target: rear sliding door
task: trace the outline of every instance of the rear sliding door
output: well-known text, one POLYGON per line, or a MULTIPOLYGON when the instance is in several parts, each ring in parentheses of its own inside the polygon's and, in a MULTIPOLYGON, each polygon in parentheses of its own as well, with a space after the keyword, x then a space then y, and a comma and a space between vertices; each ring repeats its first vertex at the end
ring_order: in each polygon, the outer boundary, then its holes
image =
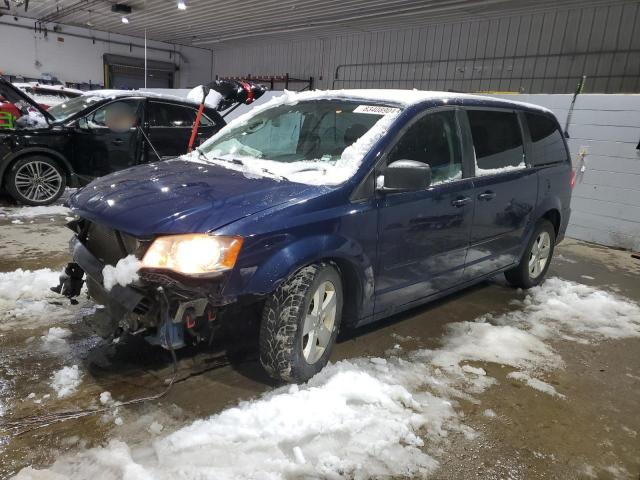
POLYGON ((473 193, 475 203, 469 247, 463 279, 468 280, 489 274, 516 262, 521 251, 526 227, 531 218, 537 199, 537 181, 535 171, 527 164, 524 147, 524 136, 518 113, 512 110, 502 109, 466 109, 467 127, 471 135, 475 160, 474 186, 473 193))

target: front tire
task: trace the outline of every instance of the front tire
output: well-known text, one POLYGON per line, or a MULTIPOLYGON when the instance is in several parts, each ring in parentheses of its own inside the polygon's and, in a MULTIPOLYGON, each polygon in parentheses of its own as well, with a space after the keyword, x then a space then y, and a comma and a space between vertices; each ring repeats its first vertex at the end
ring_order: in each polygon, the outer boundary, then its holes
POLYGON ((548 220, 542 219, 538 223, 521 259, 519 264, 515 267, 505 272, 505 276, 508 282, 514 286, 527 289, 535 286, 541 283, 545 276, 550 265, 554 250, 556 237, 555 227, 548 220))
POLYGON ((66 175, 63 169, 53 160, 48 157, 38 155, 25 157, 14 163, 8 173, 6 186, 9 193, 18 203, 34 206, 48 205, 54 202, 63 194, 66 186, 66 175))
POLYGON ((260 329, 260 360, 267 373, 275 379, 298 383, 306 381, 320 371, 327 363, 334 345, 341 319, 343 300, 342 282, 338 271, 331 265, 323 263, 306 266, 298 271, 276 290, 265 302, 260 329))

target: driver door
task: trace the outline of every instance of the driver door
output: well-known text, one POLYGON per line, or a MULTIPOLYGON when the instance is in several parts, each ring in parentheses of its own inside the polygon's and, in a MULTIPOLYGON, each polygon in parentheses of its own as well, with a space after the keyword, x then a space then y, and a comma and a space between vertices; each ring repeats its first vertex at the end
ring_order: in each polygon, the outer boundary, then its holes
POLYGON ((83 180, 88 181, 93 178, 133 166, 139 163, 142 155, 142 137, 139 128, 143 121, 143 105, 141 99, 132 99, 128 98, 113 101, 98 108, 85 117, 79 120, 74 132, 73 145, 74 163, 77 167, 76 172, 83 180))
POLYGON ((379 202, 378 265, 376 276, 375 315, 388 315, 408 304, 455 286, 462 278, 469 241, 473 216, 473 181, 468 177, 468 166, 463 167, 462 145, 460 139, 460 131, 454 109, 446 109, 423 115, 413 122, 402 134, 387 156, 386 164, 401 160, 413 160, 429 164, 432 172, 432 184, 425 190, 401 192, 382 192, 379 202))

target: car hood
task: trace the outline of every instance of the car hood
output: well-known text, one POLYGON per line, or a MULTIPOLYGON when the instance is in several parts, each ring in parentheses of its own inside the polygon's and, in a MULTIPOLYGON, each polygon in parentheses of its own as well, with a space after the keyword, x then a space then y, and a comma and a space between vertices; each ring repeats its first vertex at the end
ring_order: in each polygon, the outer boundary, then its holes
POLYGON ((214 165, 176 159, 154 164, 142 165, 108 175, 94 181, 71 196, 68 203, 73 212, 82 217, 138 237, 147 237, 160 234, 197 233, 211 231, 242 218, 284 203, 301 201, 325 192, 327 188, 262 177, 246 176, 241 172, 214 165))
POLYGON ((51 122, 56 119, 44 109, 34 100, 25 93, 3 78, 0 78, 0 95, 10 102, 14 104, 21 102, 25 102, 40 113, 44 117, 51 122))

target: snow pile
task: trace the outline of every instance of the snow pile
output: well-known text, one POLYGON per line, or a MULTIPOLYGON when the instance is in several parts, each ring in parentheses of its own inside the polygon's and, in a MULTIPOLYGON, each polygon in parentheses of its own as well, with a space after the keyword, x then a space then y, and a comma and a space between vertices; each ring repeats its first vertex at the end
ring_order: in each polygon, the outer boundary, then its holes
POLYGON ((140 267, 140 263, 134 255, 130 255, 117 262, 116 266, 106 265, 102 271, 104 287, 108 290, 110 290, 117 284, 118 284, 124 287, 135 281, 137 281, 139 277, 137 273, 140 267))
MULTIPOLYGON (((610 293, 584 285, 556 278, 550 278, 541 285, 530 290, 523 302, 513 302, 521 308, 498 316, 486 315, 472 322, 459 322, 448 325, 448 333, 442 338, 443 346, 437 350, 422 350, 413 354, 414 358, 426 359, 446 372, 450 378, 461 377, 470 370, 461 364, 465 362, 489 362, 510 366, 517 370, 508 374, 509 378, 523 382, 532 388, 559 398, 565 397, 553 387, 535 376, 564 366, 562 359, 546 341, 559 339, 587 343, 610 339, 640 336, 640 306, 610 293)), ((482 391, 492 379, 480 377, 468 381, 467 389, 474 392, 482 391)))
POLYGON ((68 329, 57 327, 52 327, 48 330, 47 334, 42 336, 43 348, 48 351, 54 353, 62 353, 68 350, 68 346, 65 340, 72 334, 68 329))
POLYGON ((608 292, 585 285, 556 278, 549 278, 542 285, 530 290, 528 295, 522 303, 523 309, 502 320, 523 326, 542 339, 554 339, 560 337, 570 341, 591 342, 607 339, 627 338, 640 336, 640 306, 630 301, 608 292))
POLYGON ((57 285, 60 273, 47 269, 43 269, 32 271, 19 269, 12 272, 0 272, 0 312, 4 315, 13 311, 19 311, 23 308, 31 309, 30 307, 37 312, 42 312, 46 309, 40 303, 43 298, 54 294, 50 292, 49 287, 57 285))
MULTIPOLYGON (((488 315, 471 322, 451 323, 440 348, 418 350, 405 355, 400 348, 387 358, 355 359, 330 365, 304 385, 284 387, 203 420, 199 420, 164 437, 134 447, 113 439, 107 447, 88 450, 58 461, 47 471, 38 471, 28 468, 19 473, 17 479, 132 478, 148 479, 197 478, 235 479, 336 478, 423 477, 438 467, 433 455, 442 450, 451 431, 474 435, 454 408, 458 398, 479 403, 475 396, 496 382, 484 370, 472 362, 498 363, 515 369, 507 377, 562 400, 565 396, 534 375, 563 366, 562 359, 547 342, 560 338, 598 340, 640 335, 640 307, 626 300, 592 288, 558 279, 551 279, 531 291, 517 310, 495 317, 488 315)), ((485 409, 483 415, 491 419, 499 414, 485 409)))
POLYGON ((103 405, 108 405, 112 403, 113 401, 111 394, 109 391, 105 391, 100 394, 99 399, 100 403, 103 405))
POLYGON ((83 307, 70 305, 67 299, 51 291, 50 287, 58 285, 60 273, 47 268, 33 271, 19 269, 11 272, 0 272, 0 331, 18 328, 33 328, 44 325, 50 325, 54 323, 69 319, 72 315, 83 307))
MULTIPOLYGON (((69 463, 58 461, 51 471, 65 478, 89 478, 96 475, 103 479, 130 478, 214 478, 218 479, 327 477, 368 478, 390 475, 405 476, 423 476, 437 467, 437 462, 422 449, 424 442, 417 433, 422 430, 435 440, 446 438, 449 423, 456 417, 451 402, 420 390, 431 379, 427 365, 392 359, 383 363, 361 359, 351 362, 345 361, 328 367, 306 385, 284 387, 253 401, 245 402, 208 419, 198 421, 153 443, 153 455, 143 454, 149 448, 132 449, 121 441, 113 441, 105 448, 86 451, 69 463)), ((57 478, 54 474, 37 477, 33 469, 26 469, 17 478, 57 478)))
POLYGON ((512 372, 507 375, 507 378, 515 379, 523 382, 528 385, 528 386, 546 394, 562 398, 566 398, 565 395, 558 393, 555 388, 547 383, 535 378, 533 378, 526 373, 522 372, 512 372))
POLYGON ((48 215, 62 215, 67 216, 71 214, 70 209, 61 205, 51 205, 49 206, 29 206, 13 208, 0 208, 0 212, 10 218, 31 218, 48 215))
MULTIPOLYGON (((197 104, 201 104, 204 96, 203 90, 203 86, 202 85, 195 87, 189 91, 186 98, 190 101, 197 104)), ((216 109, 222 99, 222 95, 215 90, 211 89, 208 94, 205 100, 205 105, 212 108, 216 109)))
POLYGON ((51 380, 51 386, 57 393, 58 398, 63 398, 70 395, 75 392, 81 382, 81 373, 77 365, 74 365, 70 367, 65 367, 53 373, 51 380))

